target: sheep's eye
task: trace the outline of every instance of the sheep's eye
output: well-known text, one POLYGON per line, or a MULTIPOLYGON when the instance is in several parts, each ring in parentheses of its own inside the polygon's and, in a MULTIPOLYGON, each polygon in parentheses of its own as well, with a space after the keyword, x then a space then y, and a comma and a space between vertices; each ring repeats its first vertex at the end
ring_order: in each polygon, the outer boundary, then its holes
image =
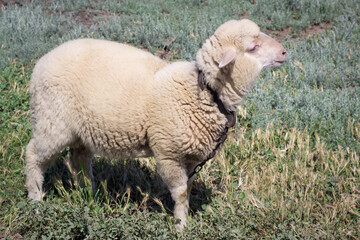
POLYGON ((255 45, 250 49, 249 50, 250 52, 254 52, 256 50, 258 50, 256 49, 260 46, 257 44, 255 45))

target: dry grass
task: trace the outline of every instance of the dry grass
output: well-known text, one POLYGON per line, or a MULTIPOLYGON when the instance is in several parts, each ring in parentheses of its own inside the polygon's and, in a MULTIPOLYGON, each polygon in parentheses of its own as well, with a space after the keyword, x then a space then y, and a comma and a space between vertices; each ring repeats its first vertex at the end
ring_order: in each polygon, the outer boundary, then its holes
MULTIPOLYGON (((359 222, 360 193, 359 184, 360 174, 359 153, 339 146, 337 150, 326 149, 324 142, 317 136, 313 144, 309 135, 296 129, 274 129, 271 125, 265 130, 255 130, 249 138, 244 136, 245 129, 236 130, 228 140, 224 151, 214 160, 213 164, 217 164, 219 168, 207 165, 200 179, 213 188, 218 189, 217 193, 222 194, 225 202, 232 202, 236 200, 242 200, 238 207, 244 210, 250 206, 256 207, 258 213, 264 218, 272 217, 282 222, 298 220, 299 226, 294 222, 293 229, 301 235, 307 238, 332 238, 341 233, 350 238, 357 239, 359 231, 356 227, 351 228, 347 225, 353 221, 359 222), (221 176, 218 184, 214 185, 219 179, 211 176, 221 176)), ((359 123, 350 125, 359 137, 359 123)), ((266 229, 262 231, 269 233, 266 229)))

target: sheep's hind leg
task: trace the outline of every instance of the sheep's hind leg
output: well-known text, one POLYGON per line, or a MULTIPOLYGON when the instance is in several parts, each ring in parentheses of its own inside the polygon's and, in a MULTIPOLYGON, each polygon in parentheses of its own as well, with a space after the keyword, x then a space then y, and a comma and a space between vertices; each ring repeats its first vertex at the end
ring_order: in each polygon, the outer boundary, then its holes
POLYGON ((74 147, 72 147, 70 149, 69 167, 72 173, 75 184, 80 186, 83 187, 85 186, 85 181, 84 176, 89 179, 90 179, 91 183, 92 189, 93 194, 95 194, 95 186, 93 173, 92 168, 92 162, 93 156, 92 152, 82 145, 74 147))
POLYGON ((47 169, 51 166, 54 161, 56 154, 59 149, 50 146, 44 141, 39 141, 33 137, 30 141, 26 149, 26 182, 28 193, 28 198, 31 199, 40 201, 43 195, 42 188, 43 183, 44 179, 44 174, 47 169))
POLYGON ((180 220, 176 224, 181 231, 186 225, 187 218, 189 206, 189 199, 188 197, 189 193, 188 182, 188 178, 187 174, 186 167, 181 165, 179 162, 172 160, 162 160, 157 162, 157 169, 159 174, 169 189, 172 197, 175 203, 174 210, 174 217, 180 220))

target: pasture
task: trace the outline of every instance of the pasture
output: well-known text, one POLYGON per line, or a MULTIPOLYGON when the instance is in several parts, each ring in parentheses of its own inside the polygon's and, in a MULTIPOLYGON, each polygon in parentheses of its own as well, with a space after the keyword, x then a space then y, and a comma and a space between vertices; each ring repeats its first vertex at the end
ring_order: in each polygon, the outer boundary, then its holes
POLYGON ((360 2, 356 0, 282 0, 271 1, 259 0, 241 1, 189 0, 179 1, 153 0, 147 1, 83 0, 39 1, 1 0, 0 6, 0 239, 244 239, 360 239, 360 233, 360 35, 360 2), (47 171, 45 183, 46 196, 41 204, 28 201, 25 185, 25 148, 31 137, 29 106, 29 83, 33 67, 40 57, 58 45, 71 39, 90 37, 123 42, 145 49, 169 61, 194 60, 197 50, 219 25, 230 19, 248 18, 257 23, 264 32, 280 41, 288 51, 288 60, 283 66, 263 72, 243 105, 237 111, 238 121, 230 133, 221 152, 197 174, 191 194, 189 222, 182 235, 175 229, 172 214, 173 203, 168 191, 162 187, 161 181, 155 172, 155 159, 104 159, 97 156, 94 161, 94 173, 97 186, 97 198, 92 197, 90 182, 84 189, 74 185, 64 161, 68 156, 68 149, 58 154, 58 162, 47 171))

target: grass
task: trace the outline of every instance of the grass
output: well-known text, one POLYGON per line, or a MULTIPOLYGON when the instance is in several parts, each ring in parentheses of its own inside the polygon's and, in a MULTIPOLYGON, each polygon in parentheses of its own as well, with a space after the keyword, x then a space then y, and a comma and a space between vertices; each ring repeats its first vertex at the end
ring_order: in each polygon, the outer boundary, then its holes
POLYGON ((103 239, 107 238, 160 239, 360 239, 360 195, 359 156, 360 152, 360 69, 359 64, 360 14, 358 1, 293 0, 281 1, 203 1, 199 0, 173 1, 156 0, 148 1, 70 1, 38 1, 23 3, 19 1, 2 1, 6 3, 0 12, 0 236, 11 238, 20 235, 27 239, 103 239), (31 136, 28 87, 32 69, 37 59, 59 44, 71 39, 83 37, 103 38, 128 43, 146 49, 171 61, 183 59, 192 61, 202 43, 221 24, 229 19, 237 19, 247 16, 259 24, 263 31, 281 35, 289 56, 288 62, 280 68, 264 71, 244 105, 238 109, 239 122, 232 130, 221 153, 207 164, 197 177, 192 191, 189 223, 182 236, 174 229, 172 213, 173 202, 155 172, 154 159, 138 159, 108 160, 97 157, 94 163, 94 170, 97 186, 97 199, 92 197, 90 184, 82 189, 74 185, 64 161, 68 155, 66 148, 60 155, 57 162, 46 174, 45 187, 47 194, 42 203, 31 203, 26 199, 24 150, 31 136), (325 23, 331 28, 310 35, 306 32, 309 27, 320 27, 325 23), (170 51, 164 49, 171 46, 170 51))

